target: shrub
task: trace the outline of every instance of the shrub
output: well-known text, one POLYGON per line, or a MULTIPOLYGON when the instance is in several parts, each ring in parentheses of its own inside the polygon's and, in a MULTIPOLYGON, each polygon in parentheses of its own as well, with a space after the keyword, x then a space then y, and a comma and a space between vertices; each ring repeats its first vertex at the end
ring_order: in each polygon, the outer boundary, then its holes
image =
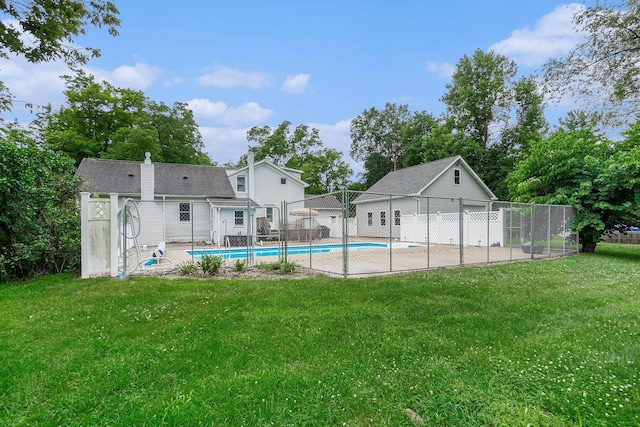
POLYGON ((213 255, 203 254, 201 259, 198 264, 202 271, 206 275, 213 275, 217 274, 221 267, 223 263, 224 259, 220 256, 213 255))
POLYGON ((178 265, 179 271, 181 275, 190 276, 196 275, 199 271, 198 265, 192 261, 187 261, 178 265))
POLYGON ((73 161, 62 154, 39 148, 29 132, 11 128, 1 128, 0 133, 0 256, 1 270, 0 280, 7 281, 43 275, 77 271, 80 264, 80 216, 76 201, 79 189, 79 181, 73 178, 75 170, 73 161))
POLYGON ((235 270, 235 271, 239 272, 243 271, 246 265, 246 260, 242 259, 236 259, 234 266, 235 270))
POLYGON ((289 274, 295 271, 296 267, 295 262, 291 261, 286 261, 282 260, 282 261, 270 263, 262 263, 257 266, 259 268, 270 271, 278 271, 289 274))

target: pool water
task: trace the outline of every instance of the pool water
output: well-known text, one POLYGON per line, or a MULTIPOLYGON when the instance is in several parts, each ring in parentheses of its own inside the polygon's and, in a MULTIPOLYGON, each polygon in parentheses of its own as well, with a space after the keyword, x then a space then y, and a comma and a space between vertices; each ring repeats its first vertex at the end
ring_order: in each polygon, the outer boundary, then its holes
MULTIPOLYGON (((313 253, 321 253, 342 252, 343 245, 340 243, 335 244, 318 244, 310 246, 308 245, 302 245, 288 246, 287 251, 287 255, 303 255, 313 253)), ((220 256, 227 259, 246 258, 247 252, 247 248, 232 248, 230 249, 211 249, 188 251, 186 252, 196 260, 200 260, 203 255, 213 255, 220 256)), ((357 250, 367 250, 388 248, 388 244, 365 242, 348 243, 348 251, 357 250)), ((254 247, 253 252, 255 257, 275 256, 279 256, 281 247, 254 247)))

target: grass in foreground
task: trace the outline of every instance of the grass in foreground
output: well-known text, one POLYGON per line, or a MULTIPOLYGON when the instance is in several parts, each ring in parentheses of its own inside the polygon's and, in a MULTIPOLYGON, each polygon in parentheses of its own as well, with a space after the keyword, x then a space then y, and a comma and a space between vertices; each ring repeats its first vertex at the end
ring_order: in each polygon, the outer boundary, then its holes
POLYGON ((409 408, 422 418, 417 425, 454 426, 502 425, 509 426, 639 426, 640 388, 640 298, 640 247, 603 246, 596 254, 530 262, 446 270, 360 280, 324 279, 249 281, 148 278, 81 280, 58 276, 0 288, 0 425, 100 425, 391 426, 414 425, 404 410, 409 408))

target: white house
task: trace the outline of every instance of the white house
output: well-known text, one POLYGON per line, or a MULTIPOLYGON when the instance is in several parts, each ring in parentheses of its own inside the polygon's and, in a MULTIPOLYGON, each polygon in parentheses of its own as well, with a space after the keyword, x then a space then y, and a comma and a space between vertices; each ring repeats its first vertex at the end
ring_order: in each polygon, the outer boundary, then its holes
POLYGON ((251 199, 264 209, 260 214, 266 217, 272 229, 280 229, 280 218, 282 214, 282 203, 304 200, 304 189, 309 186, 301 179, 302 171, 295 169, 279 166, 266 159, 253 163, 253 152, 248 152, 248 165, 242 168, 225 170, 237 199, 251 199))
POLYGON ((125 199, 133 199, 139 212, 140 226, 138 240, 140 244, 155 245, 160 241, 203 241, 224 246, 227 237, 252 235, 256 233, 255 221, 258 216, 270 216, 276 228, 281 201, 302 199, 306 184, 300 178, 301 171, 279 167, 267 161, 258 162, 254 166, 251 155, 249 164, 246 168, 231 170, 220 167, 162 163, 152 163, 149 152, 143 162, 84 158, 75 174, 82 179, 81 190, 99 197, 106 197, 114 193, 118 194, 120 208, 125 199))
POLYGON ((460 197, 464 200, 463 210, 472 212, 486 209, 487 201, 496 200, 496 197, 461 156, 454 156, 390 172, 352 202, 356 209, 358 236, 377 237, 400 237, 402 216, 436 212, 451 213, 460 212, 460 197))

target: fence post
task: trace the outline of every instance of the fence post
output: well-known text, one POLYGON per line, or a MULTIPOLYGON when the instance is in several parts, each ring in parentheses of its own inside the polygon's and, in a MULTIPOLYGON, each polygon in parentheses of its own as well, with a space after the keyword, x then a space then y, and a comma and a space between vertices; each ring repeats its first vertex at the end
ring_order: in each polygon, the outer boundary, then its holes
POLYGON ((284 224, 284 243, 283 247, 284 257, 284 262, 287 263, 288 261, 288 240, 289 236, 288 229, 288 205, 286 201, 283 201, 282 204, 283 210, 282 208, 282 213, 284 224))
POLYGON ((117 217, 118 219, 118 193, 110 193, 110 218, 109 222, 110 226, 109 228, 110 232, 110 277, 118 277, 118 253, 117 246, 118 248, 119 231, 117 217))
POLYGON ((349 194, 346 188, 342 188, 342 220, 343 224, 342 229, 342 241, 343 263, 343 277, 346 279, 348 275, 348 223, 349 216, 348 203, 348 198, 349 194))
POLYGON ((81 278, 90 278, 90 268, 89 264, 90 260, 89 251, 89 229, 88 231, 89 223, 88 219, 89 199, 90 192, 81 192, 81 263, 81 278))
POLYGON ((392 262, 392 255, 393 249, 392 251, 393 237, 393 221, 392 223, 393 214, 392 197, 390 194, 389 199, 389 215, 387 219, 389 223, 389 272, 393 271, 392 262))
POLYGON ((552 238, 551 229, 551 212, 552 206, 548 204, 548 212, 547 233, 547 243, 548 257, 551 257, 551 236, 552 238))
POLYGON ((530 258, 534 260, 534 230, 535 202, 532 202, 531 205, 530 226, 530 258))
POLYGON ((464 264, 464 251, 463 247, 464 235, 464 220, 463 199, 459 197, 459 249, 460 265, 463 266, 464 264))
POLYGON ((511 202, 509 206, 509 245, 510 251, 509 256, 510 254, 509 260, 512 261, 513 259, 513 221, 514 213, 513 202, 511 202))
POLYGON ((427 242, 427 268, 430 268, 430 213, 429 198, 428 196, 426 200, 427 218, 427 234, 426 238, 427 242))
POLYGON ((491 202, 487 202, 487 238, 487 263, 490 263, 490 218, 491 208, 492 210, 491 202))

